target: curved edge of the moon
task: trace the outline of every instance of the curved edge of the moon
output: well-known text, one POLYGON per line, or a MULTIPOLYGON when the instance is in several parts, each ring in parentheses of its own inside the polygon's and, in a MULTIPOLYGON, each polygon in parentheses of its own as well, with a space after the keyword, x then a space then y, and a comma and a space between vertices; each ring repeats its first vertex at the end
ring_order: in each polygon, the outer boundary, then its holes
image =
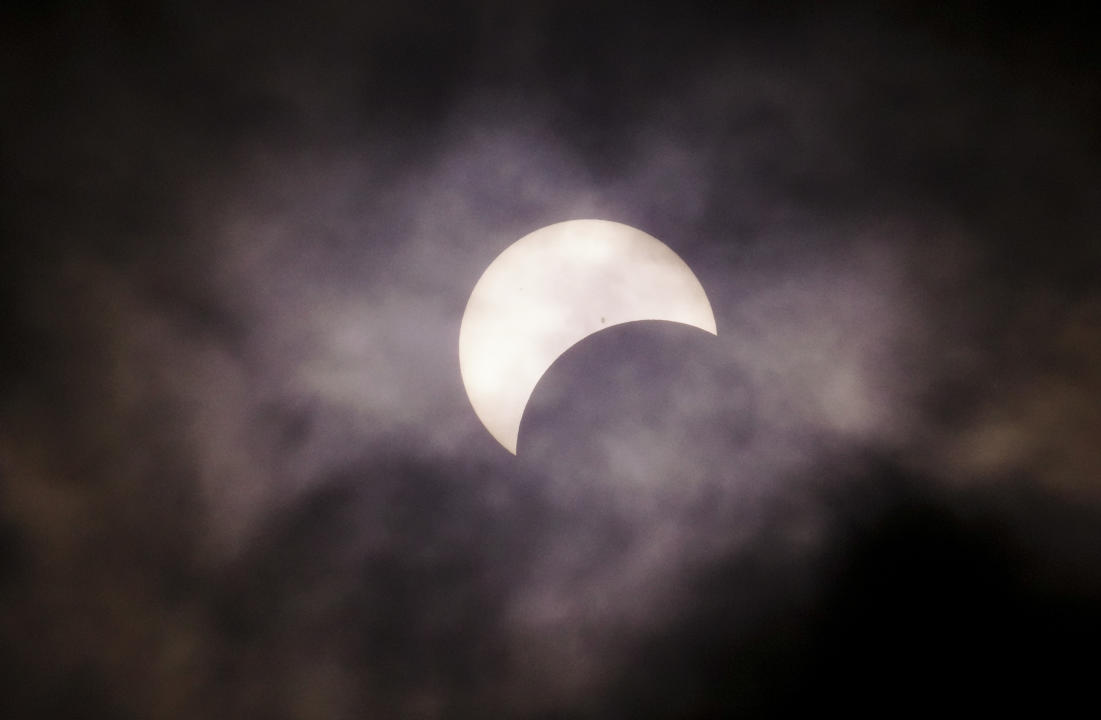
POLYGON ((510 434, 507 442, 499 437, 486 425, 487 429, 495 439, 514 455, 518 455, 518 447, 519 435, 532 395, 544 377, 559 359, 583 341, 601 333, 610 328, 633 323, 654 321, 661 322, 668 322, 695 328, 714 336, 718 336, 717 325, 709 303, 711 326, 707 327, 695 323, 663 318, 639 318, 615 322, 579 338, 560 353, 545 367, 525 394, 523 403, 514 428, 509 428, 510 434))

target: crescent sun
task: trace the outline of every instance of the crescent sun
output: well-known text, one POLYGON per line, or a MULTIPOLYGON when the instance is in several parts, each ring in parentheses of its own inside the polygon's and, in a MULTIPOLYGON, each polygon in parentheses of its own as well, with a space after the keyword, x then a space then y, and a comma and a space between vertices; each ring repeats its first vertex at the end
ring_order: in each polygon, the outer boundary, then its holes
POLYGON ((585 337, 613 325, 642 320, 662 320, 686 324, 717 335, 713 311, 702 286, 687 264, 667 245, 637 228, 606 220, 586 219, 557 223, 532 232, 508 247, 490 264, 476 284, 466 306, 459 333, 459 360, 462 379, 473 409, 492 436, 511 453, 516 454, 520 424, 530 396, 543 375, 561 354, 585 337))

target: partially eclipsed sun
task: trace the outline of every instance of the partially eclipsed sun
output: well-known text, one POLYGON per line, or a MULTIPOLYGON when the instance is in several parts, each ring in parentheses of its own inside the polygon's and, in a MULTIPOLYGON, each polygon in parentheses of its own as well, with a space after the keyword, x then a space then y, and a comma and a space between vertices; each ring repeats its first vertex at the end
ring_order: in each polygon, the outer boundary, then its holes
POLYGON ((540 378, 562 353, 589 335, 614 325, 641 320, 660 320, 684 323, 716 335, 716 322, 706 294, 690 268, 668 246, 640 230, 616 222, 586 219, 563 222, 538 229, 511 245, 490 264, 471 292, 462 321, 459 340, 459 361, 463 382, 473 408, 492 436, 515 455, 521 420, 528 401, 540 378))

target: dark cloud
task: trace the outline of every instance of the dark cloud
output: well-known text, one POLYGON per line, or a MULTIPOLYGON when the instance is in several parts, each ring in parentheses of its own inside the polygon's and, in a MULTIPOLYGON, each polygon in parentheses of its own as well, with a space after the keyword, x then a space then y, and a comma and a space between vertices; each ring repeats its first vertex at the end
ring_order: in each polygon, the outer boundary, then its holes
POLYGON ((988 515, 967 513, 927 497, 920 478, 905 478, 889 463, 873 462, 848 490, 879 496, 878 501, 856 500, 858 512, 835 518, 830 549, 807 562, 779 563, 768 549, 784 521, 784 511, 776 512, 754 551, 717 562, 692 579, 692 603, 685 604, 676 620, 642 641, 615 686, 613 703, 639 717, 713 717, 742 712, 766 717, 840 706, 861 715, 874 715, 886 708, 905 708, 906 712, 931 712, 946 705, 978 711, 1027 709, 1069 712, 1088 698, 1089 672, 1079 661, 1101 629, 1087 601, 1071 600, 1037 584, 1001 524, 988 515))
POLYGON ((570 2, 225 4, 11 3, 3 9, 0 298, 0 715, 15 717, 701 717, 782 715, 828 705, 867 714, 961 702, 975 710, 1029 707, 1048 713, 1086 698, 1090 666, 1077 661, 1099 638, 1099 468, 1101 322, 1097 58, 1084 18, 1056 3, 1028 16, 974 2, 928 9, 919 3, 640 7, 570 2), (500 250, 539 226, 581 216, 627 222, 669 243, 697 273, 715 309, 719 336, 665 323, 631 323, 591 336, 564 354, 536 387, 513 458, 484 431, 467 402, 456 363, 459 322, 471 287, 500 250))

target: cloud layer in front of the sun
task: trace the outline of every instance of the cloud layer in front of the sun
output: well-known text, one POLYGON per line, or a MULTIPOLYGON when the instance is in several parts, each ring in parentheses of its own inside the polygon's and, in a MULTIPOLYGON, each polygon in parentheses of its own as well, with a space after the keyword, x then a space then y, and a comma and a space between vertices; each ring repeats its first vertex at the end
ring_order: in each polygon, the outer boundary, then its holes
MULTIPOLYGON (((146 715, 278 714, 325 717, 366 709, 390 715, 529 716, 562 708, 612 717, 652 683, 675 698, 709 681, 663 666, 671 657, 706 655, 712 634, 749 670, 761 627, 782 637, 787 621, 811 622, 842 556, 896 508, 944 501, 966 518, 976 508, 1001 519, 1039 561, 1037 573, 1093 582, 1077 541, 1096 537, 1097 415, 1100 298, 1089 277, 1097 166, 1077 96, 911 32, 828 19, 766 44, 748 29, 728 42, 684 43, 698 28, 605 38, 610 55, 677 40, 669 62, 609 63, 587 83, 539 32, 539 14, 515 16, 514 43, 483 43, 449 75, 419 74, 399 40, 390 59, 361 54, 394 23, 460 54, 444 22, 422 29, 415 17, 367 9, 350 24, 323 8, 298 45, 281 43, 281 10, 246 34, 184 14, 163 73, 146 73, 124 53, 160 55, 158 46, 79 45, 58 73, 68 88, 22 129, 9 154, 26 198, 5 221, 26 242, 4 264, 4 391, 0 401, 1 536, 13 550, 0 558, 3 646, 62 672, 146 715), (458 325, 472 286, 497 253, 534 228, 579 216, 619 220, 656 236, 684 258, 708 292, 720 333, 641 324, 599 332, 566 354, 535 390, 516 459, 491 439, 470 409, 457 368, 458 325), (1035 519, 1040 504, 1059 522, 1035 519)), ((961 576, 998 560, 962 541, 961 576)), ((40 668, 25 692, 49 693, 54 671, 40 668)), ((932 510, 930 539, 954 537, 932 510)), ((464 20, 496 27, 501 9, 464 20)))

